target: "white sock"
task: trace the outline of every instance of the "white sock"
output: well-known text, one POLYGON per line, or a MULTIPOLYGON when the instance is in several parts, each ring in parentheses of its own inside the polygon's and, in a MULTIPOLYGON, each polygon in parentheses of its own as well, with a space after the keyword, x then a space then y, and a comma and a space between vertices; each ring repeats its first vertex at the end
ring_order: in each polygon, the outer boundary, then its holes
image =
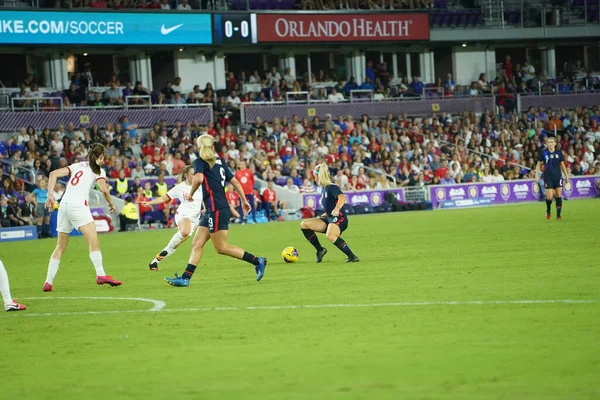
POLYGON ((0 292, 3 298, 4 304, 9 304, 13 303, 13 300, 10 291, 8 276, 3 264, 0 260, 0 292))
POLYGON ((97 277, 98 276, 106 276, 106 274, 103 267, 102 256, 102 255, 101 251, 94 251, 89 253, 89 256, 95 268, 97 277))
POLYGON ((51 258, 49 262, 48 269, 48 271, 46 281, 47 283, 52 284, 54 280, 59 268, 60 261, 59 259, 51 258))
MULTIPOLYGON (((176 251, 176 247, 184 240, 183 236, 181 235, 179 231, 177 231, 173 236, 169 243, 168 244, 161 252, 166 251, 167 253, 163 259, 166 258, 171 255, 176 251)), ((153 263, 160 263, 161 260, 158 260, 158 258, 153 259, 153 263)))

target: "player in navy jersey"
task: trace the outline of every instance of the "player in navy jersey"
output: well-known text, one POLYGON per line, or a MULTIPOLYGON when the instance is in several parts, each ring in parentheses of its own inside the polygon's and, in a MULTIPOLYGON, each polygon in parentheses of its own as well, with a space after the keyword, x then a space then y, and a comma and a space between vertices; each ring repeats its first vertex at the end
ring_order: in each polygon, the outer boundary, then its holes
POLYGON ((347 244, 340 236, 348 228, 348 217, 342 212, 342 208, 346 201, 346 197, 338 186, 332 183, 329 170, 326 163, 316 166, 314 173, 321 190, 321 204, 325 211, 320 217, 304 220, 301 224, 301 230, 308 241, 317 249, 316 262, 320 263, 328 250, 322 247, 316 235, 316 232, 325 233, 329 241, 332 243, 348 256, 347 262, 358 262, 359 258, 351 251, 347 244))
POLYGON ((194 239, 192 251, 185 272, 179 277, 176 273, 174 278, 165 278, 167 282, 173 286, 188 286, 202 255, 203 248, 208 240, 212 239, 215 248, 218 253, 243 260, 255 266, 256 280, 260 281, 264 275, 267 259, 255 256, 238 247, 228 244, 227 240, 228 232, 228 225, 231 218, 231 212, 225 193, 225 187, 227 182, 231 183, 239 195, 242 202, 243 211, 247 214, 252 209, 245 196, 241 185, 229 168, 222 160, 217 157, 214 147, 215 138, 208 134, 203 134, 197 140, 200 156, 194 163, 195 174, 190 192, 187 196, 187 201, 193 201, 193 195, 201 186, 203 193, 203 199, 206 211, 200 219, 198 229, 194 239))
POLYGON ((551 209, 553 198, 556 198, 556 204, 557 220, 562 220, 561 214, 563 201, 562 197, 563 175, 565 183, 569 183, 568 173, 564 161, 562 150, 556 148, 557 141, 555 137, 549 136, 547 140, 547 148, 540 153, 536 167, 535 177, 539 176, 542 164, 544 167, 544 180, 546 192, 546 219, 551 219, 551 209))

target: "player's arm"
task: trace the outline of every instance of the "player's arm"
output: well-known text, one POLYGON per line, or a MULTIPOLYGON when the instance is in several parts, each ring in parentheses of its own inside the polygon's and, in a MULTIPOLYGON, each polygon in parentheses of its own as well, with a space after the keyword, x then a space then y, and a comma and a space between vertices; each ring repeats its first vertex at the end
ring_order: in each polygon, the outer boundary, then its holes
POLYGON ((542 162, 540 161, 538 161, 536 165, 535 172, 535 178, 534 178, 536 181, 537 182, 539 178, 539 175, 541 171, 542 162))
POLYGON ((565 183, 569 183, 569 174, 565 164, 564 161, 561 161, 560 164, 560 168, 563 174, 565 181, 565 183))
POLYGON ((110 186, 107 181, 106 178, 102 177, 96 180, 96 182, 100 189, 104 197, 108 204, 109 208, 109 212, 115 212, 115 208, 112 202, 112 198, 110 192, 110 186))
POLYGON ((188 202, 189 201, 193 201, 193 196, 198 189, 199 189, 202 184, 204 180, 204 174, 200 173, 195 173, 194 177, 193 175, 193 180, 190 192, 187 197, 188 202))
POLYGON ((251 210, 251 206, 248 202, 244 193, 241 185, 237 178, 234 177, 229 180, 230 184, 231 183, 238 194, 242 203, 242 207, 245 212, 247 213, 251 210))
POLYGON ((140 204, 143 206, 148 206, 165 203, 166 202, 171 200, 171 198, 166 194, 162 196, 154 199, 150 201, 142 201, 140 204))
POLYGON ((47 209, 52 210, 54 206, 54 189, 58 178, 64 177, 70 175, 70 170, 67 166, 59 169, 52 171, 49 176, 48 189, 47 187, 48 192, 46 204, 45 205, 47 209))
POLYGON ((345 194, 341 193, 337 196, 337 202, 336 206, 332 212, 331 215, 335 217, 339 215, 340 211, 344 205, 345 205, 347 200, 347 196, 345 194))

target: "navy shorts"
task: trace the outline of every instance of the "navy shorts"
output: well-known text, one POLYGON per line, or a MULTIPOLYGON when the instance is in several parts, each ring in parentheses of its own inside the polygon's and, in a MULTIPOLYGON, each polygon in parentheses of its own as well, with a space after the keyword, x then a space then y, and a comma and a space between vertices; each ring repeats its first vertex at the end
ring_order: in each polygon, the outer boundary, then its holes
POLYGON ((321 218, 321 219, 326 225, 333 224, 337 225, 340 229, 340 233, 344 232, 347 229, 348 225, 348 221, 347 216, 346 216, 340 212, 339 216, 336 217, 330 216, 326 218, 321 218))
POLYGON ((200 219, 199 226, 208 228, 210 233, 213 233, 224 230, 228 230, 228 226, 231 218, 231 212, 229 208, 224 208, 211 212, 205 212, 200 219))
POLYGON ((547 177, 545 180, 545 188, 547 189, 551 189, 562 188, 563 186, 563 180, 561 176, 557 176, 559 177, 547 177))

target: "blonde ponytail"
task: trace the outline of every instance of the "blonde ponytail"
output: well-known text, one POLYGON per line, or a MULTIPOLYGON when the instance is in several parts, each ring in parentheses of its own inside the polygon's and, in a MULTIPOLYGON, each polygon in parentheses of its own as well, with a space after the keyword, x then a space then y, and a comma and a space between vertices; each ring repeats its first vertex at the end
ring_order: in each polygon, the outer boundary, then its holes
POLYGON ((200 156, 204 161, 208 163, 211 168, 213 167, 216 162, 216 154, 213 148, 215 141, 214 137, 208 134, 204 134, 199 136, 197 140, 197 146, 199 149, 200 156))
POLYGON ((321 186, 325 187, 333 184, 331 180, 329 169, 326 163, 322 163, 322 164, 317 165, 316 170, 318 171, 318 175, 316 176, 318 185, 321 186))

